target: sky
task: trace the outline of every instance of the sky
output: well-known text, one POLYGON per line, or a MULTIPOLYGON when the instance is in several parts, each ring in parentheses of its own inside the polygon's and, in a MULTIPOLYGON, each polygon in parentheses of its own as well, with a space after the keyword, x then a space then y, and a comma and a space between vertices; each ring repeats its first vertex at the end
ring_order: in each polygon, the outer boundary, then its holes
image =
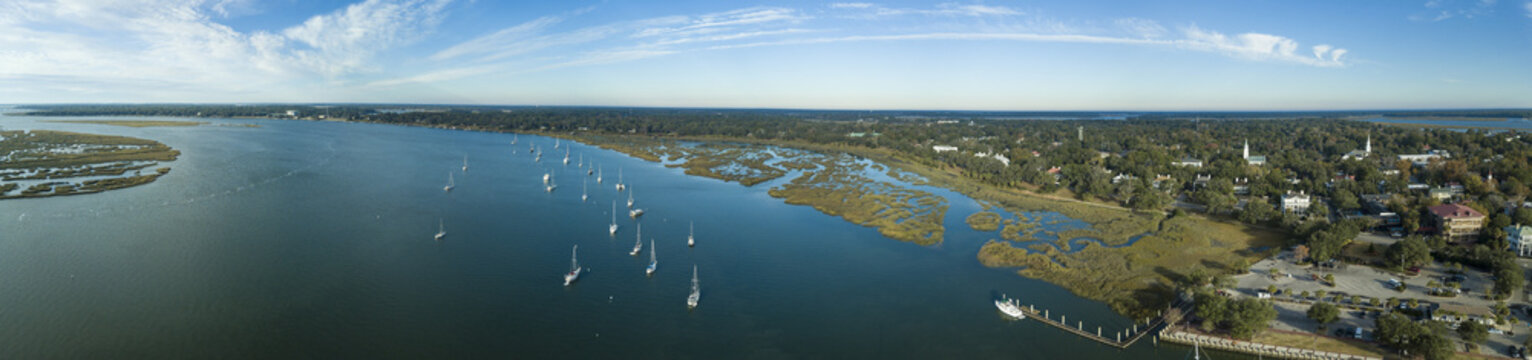
POLYGON ((366 0, 362 1, 254 0, 0 0, 0 103, 332 103, 336 102, 451 104, 934 110, 1298 110, 1532 108, 1532 0, 1326 1, 871 1, 867 2, 621 1, 366 0))

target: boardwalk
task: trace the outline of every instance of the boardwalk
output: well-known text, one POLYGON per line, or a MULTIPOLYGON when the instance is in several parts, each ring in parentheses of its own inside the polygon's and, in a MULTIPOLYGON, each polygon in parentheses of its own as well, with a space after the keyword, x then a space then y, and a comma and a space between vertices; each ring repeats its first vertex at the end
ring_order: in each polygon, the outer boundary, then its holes
MULTIPOLYGON (((1101 328, 1097 327, 1094 333, 1086 330, 1083 322, 1067 323, 1067 315, 1051 314, 1046 310, 1039 310, 1030 305, 1022 308, 1023 312, 1031 319, 1107 345, 1119 348, 1127 348, 1146 335, 1153 334, 1153 329, 1159 327, 1165 323, 1165 318, 1161 316, 1148 321, 1146 326, 1140 328, 1137 322, 1132 329, 1115 330, 1111 333, 1103 333, 1101 328)), ((1188 310, 1183 307, 1182 311, 1188 310)))

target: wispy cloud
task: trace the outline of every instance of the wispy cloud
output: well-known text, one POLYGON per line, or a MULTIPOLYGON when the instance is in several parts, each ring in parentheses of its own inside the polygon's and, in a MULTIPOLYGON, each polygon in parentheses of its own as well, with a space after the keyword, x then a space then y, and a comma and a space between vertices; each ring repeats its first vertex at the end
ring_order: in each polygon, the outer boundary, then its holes
POLYGON ((1524 4, 1524 8, 1526 12, 1526 15, 1528 18, 1532 18, 1532 1, 1530 1, 1524 4))
POLYGON ((1424 5, 1424 10, 1408 17, 1412 21, 1435 22, 1456 18, 1471 19, 1488 15, 1494 11, 1497 0, 1429 0, 1424 5))
POLYGON ((860 2, 853 3, 831 3, 827 8, 841 12, 838 16, 850 18, 872 18, 902 16, 935 16, 958 17, 989 17, 1023 15, 1024 12, 1008 7, 977 4, 969 4, 947 3, 939 4, 934 8, 894 8, 872 3, 860 2))
POLYGON ((1189 49, 1213 52, 1246 59, 1278 61, 1317 66, 1332 67, 1345 65, 1343 58, 1348 50, 1322 44, 1312 47, 1312 56, 1298 53, 1299 43, 1292 39, 1276 35, 1257 33, 1245 33, 1232 36, 1191 26, 1184 30, 1185 38, 1174 41, 1175 46, 1189 49))
POLYGON ((337 80, 346 75, 376 70, 372 60, 381 51, 411 43, 435 27, 442 17, 448 0, 367 0, 330 13, 317 15, 282 31, 239 32, 214 19, 252 11, 244 1, 141 0, 109 2, 38 1, 0 4, 0 58, 0 79, 10 80, 46 78, 52 83, 147 84, 156 91, 142 91, 139 96, 159 94, 180 101, 218 94, 242 94, 279 85, 313 82, 315 78, 337 80))

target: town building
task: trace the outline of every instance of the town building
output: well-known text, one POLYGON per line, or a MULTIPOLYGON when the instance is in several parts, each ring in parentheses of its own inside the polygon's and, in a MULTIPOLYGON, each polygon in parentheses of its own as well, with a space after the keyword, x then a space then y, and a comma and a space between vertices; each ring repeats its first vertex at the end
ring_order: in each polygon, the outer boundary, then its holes
POLYGON ((1438 230, 1442 235, 1454 238, 1469 237, 1478 235, 1486 216, 1474 209, 1460 204, 1444 204, 1429 207, 1438 230))
POLYGON ((931 147, 934 151, 939 152, 957 151, 959 149, 955 146, 941 145, 935 145, 931 147))
POLYGON ((1423 154, 1402 154, 1397 156, 1399 160, 1410 161, 1414 166, 1421 167, 1428 165, 1431 160, 1450 158, 1450 152, 1443 150, 1432 150, 1423 154))
POLYGON ((1258 166, 1263 166, 1266 162, 1266 156, 1254 156, 1250 155, 1250 148, 1249 143, 1247 138, 1244 142, 1243 153, 1243 159, 1245 159, 1249 165, 1258 166))
POLYGON ((1521 257, 1525 257, 1532 256, 1532 226, 1520 225, 1512 225, 1504 228, 1507 235, 1507 240, 1509 244, 1509 250, 1521 257))
POLYGON ((1296 192, 1289 191, 1281 197, 1282 208, 1284 212, 1302 213, 1306 212, 1310 205, 1311 201, 1311 196, 1306 194, 1302 191, 1296 192))
POLYGON ((1342 160, 1359 160, 1364 159, 1370 156, 1371 152, 1370 139, 1370 133, 1367 138, 1364 149, 1358 150, 1354 150, 1342 156, 1342 160))
POLYGON ((1187 167, 1185 166, 1201 168, 1204 164, 1202 160, 1189 157, 1185 157, 1178 161, 1172 163, 1171 165, 1187 167))

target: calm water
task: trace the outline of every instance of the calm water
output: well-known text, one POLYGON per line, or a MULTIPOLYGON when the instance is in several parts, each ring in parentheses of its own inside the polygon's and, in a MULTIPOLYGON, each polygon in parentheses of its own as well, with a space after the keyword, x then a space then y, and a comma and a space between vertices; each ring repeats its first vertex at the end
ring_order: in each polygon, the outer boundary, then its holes
POLYGON ((1112 331, 1130 324, 1100 303, 1084 301, 1053 285, 982 267, 974 258, 980 244, 995 235, 968 230, 962 219, 979 208, 974 201, 945 190, 926 188, 950 200, 945 244, 925 247, 890 240, 869 229, 767 196, 770 183, 751 187, 683 174, 680 170, 569 142, 574 153, 604 167, 607 182, 598 185, 574 166, 561 165, 549 139, 523 135, 514 147, 510 135, 379 125, 270 120, 213 120, 220 123, 256 123, 263 127, 126 128, 101 125, 46 123, 23 117, 0 117, 3 129, 53 129, 125 135, 159 140, 184 152, 169 175, 150 185, 84 196, 0 201, 0 358, 871 358, 1184 358, 1187 348, 1143 342, 1128 350, 1108 348, 1031 321, 1004 321, 989 300, 1003 292, 1112 331), (642 217, 646 254, 631 257, 635 221, 619 215, 620 233, 607 236, 612 201, 627 198, 611 188, 619 167, 648 215, 642 217), (561 286, 574 243, 588 272, 572 287, 561 286), (693 263, 700 267, 702 306, 691 312, 684 307, 693 263), (658 242, 659 272, 645 278, 649 237, 658 242), (560 189, 547 194, 539 178, 552 171, 560 189), (696 221, 697 247, 686 248, 687 221, 696 221), (551 153, 538 163, 526 150, 536 143, 551 153), (440 218, 449 234, 442 244, 432 240, 440 218), (457 172, 455 191, 442 192, 448 172, 457 172), (581 178, 590 180, 590 201, 581 203, 581 178), (466 174, 459 171, 465 153, 471 165, 466 174))
POLYGON ((1481 131, 1494 132, 1500 132, 1508 130, 1532 131, 1532 121, 1522 118, 1508 118, 1501 121, 1490 120, 1486 121, 1458 120, 1434 120, 1412 119, 1386 118, 1375 118, 1364 120, 1364 121, 1376 123, 1386 123, 1432 125, 1443 126, 1456 130, 1464 130, 1472 128, 1494 128, 1492 129, 1481 129, 1481 131))

